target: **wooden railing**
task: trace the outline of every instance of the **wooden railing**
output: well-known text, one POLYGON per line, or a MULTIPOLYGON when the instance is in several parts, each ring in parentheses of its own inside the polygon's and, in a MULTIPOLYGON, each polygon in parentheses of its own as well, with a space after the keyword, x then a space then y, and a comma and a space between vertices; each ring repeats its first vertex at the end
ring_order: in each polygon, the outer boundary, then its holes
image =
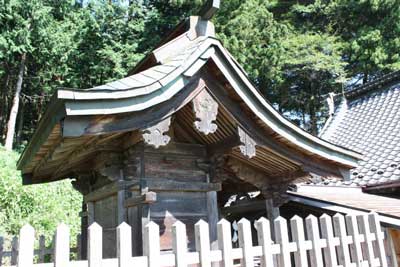
POLYGON ((103 259, 102 250, 102 229, 96 222, 88 228, 88 260, 70 261, 69 230, 65 224, 58 225, 55 236, 54 263, 33 264, 34 256, 34 229, 28 225, 24 226, 20 232, 19 253, 17 266, 21 267, 36 266, 45 266, 98 267, 103 266, 114 267, 151 267, 170 266, 185 267, 189 265, 197 264, 202 267, 210 267, 214 263, 220 263, 220 266, 229 267, 239 264, 245 267, 251 267, 255 265, 255 259, 262 266, 339 266, 388 266, 384 245, 384 235, 381 229, 378 217, 374 212, 367 215, 345 216, 338 214, 332 217, 324 215, 319 218, 311 215, 304 220, 296 216, 290 220, 290 236, 288 223, 284 218, 278 217, 273 223, 274 234, 271 230, 269 220, 262 218, 255 222, 254 226, 257 234, 257 244, 253 244, 251 221, 244 219, 238 222, 238 248, 233 248, 232 239, 231 224, 225 220, 221 220, 217 225, 218 249, 211 250, 208 224, 202 220, 195 224, 195 243, 196 251, 189 252, 187 248, 186 226, 181 222, 177 221, 173 226, 173 249, 169 252, 160 252, 159 226, 153 222, 144 227, 143 237, 144 243, 144 256, 132 257, 131 227, 123 222, 117 229, 117 258, 103 259))

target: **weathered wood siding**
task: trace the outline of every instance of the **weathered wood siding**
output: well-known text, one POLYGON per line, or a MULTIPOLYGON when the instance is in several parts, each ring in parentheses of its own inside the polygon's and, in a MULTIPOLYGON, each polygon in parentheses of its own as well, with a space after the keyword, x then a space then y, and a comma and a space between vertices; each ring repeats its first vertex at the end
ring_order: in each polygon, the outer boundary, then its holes
MULTIPOLYGON (((125 173, 133 176, 127 179, 141 179, 141 188, 132 190, 132 194, 136 195, 140 194, 139 190, 149 190, 157 193, 157 201, 152 204, 135 207, 130 207, 128 213, 128 221, 131 226, 144 224, 151 220, 160 225, 160 235, 161 249, 166 250, 172 249, 172 224, 178 220, 186 224, 189 240, 189 247, 194 249, 194 224, 200 219, 209 221, 207 206, 207 191, 202 188, 188 188, 187 183, 207 183, 207 171, 199 167, 199 162, 206 162, 206 151, 204 147, 205 146, 173 143, 171 143, 165 147, 154 149, 150 147, 139 144, 129 150, 129 154, 126 160, 125 173), (152 185, 158 185, 153 188, 152 185)), ((134 233, 132 238, 137 238, 141 233, 134 233)), ((140 253, 140 248, 136 248, 138 253, 140 253)))

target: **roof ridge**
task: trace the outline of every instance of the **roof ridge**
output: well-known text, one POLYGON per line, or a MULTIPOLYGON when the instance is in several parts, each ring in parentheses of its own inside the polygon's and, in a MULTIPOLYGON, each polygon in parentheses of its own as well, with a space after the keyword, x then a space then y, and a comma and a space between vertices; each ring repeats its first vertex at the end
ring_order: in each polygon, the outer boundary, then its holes
POLYGON ((375 90, 380 89, 385 85, 394 81, 399 80, 400 82, 400 70, 396 71, 394 71, 384 75, 369 82, 361 85, 359 85, 345 92, 346 99, 347 98, 352 99, 375 90))

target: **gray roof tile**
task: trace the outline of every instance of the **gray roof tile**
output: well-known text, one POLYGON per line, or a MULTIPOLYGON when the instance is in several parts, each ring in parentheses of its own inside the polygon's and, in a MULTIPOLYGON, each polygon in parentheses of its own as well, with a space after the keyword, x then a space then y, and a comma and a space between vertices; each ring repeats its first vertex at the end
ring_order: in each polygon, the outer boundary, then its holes
POLYGON ((392 74, 385 76, 377 81, 357 88, 346 93, 346 99, 339 104, 333 118, 326 127, 321 137, 335 144, 360 152, 364 155, 364 160, 359 163, 359 166, 351 171, 351 181, 342 184, 362 186, 368 184, 374 184, 387 182, 391 180, 400 180, 400 71, 392 74))

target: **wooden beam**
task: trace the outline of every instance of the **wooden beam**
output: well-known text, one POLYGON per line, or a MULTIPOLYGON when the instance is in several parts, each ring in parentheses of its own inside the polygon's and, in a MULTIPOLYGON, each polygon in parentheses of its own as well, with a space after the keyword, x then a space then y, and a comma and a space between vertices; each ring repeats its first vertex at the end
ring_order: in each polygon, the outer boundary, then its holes
POLYGON ((91 192, 88 194, 84 196, 84 200, 86 203, 89 202, 97 201, 105 198, 109 196, 117 193, 118 191, 128 189, 139 184, 139 182, 137 181, 119 181, 117 182, 108 184, 96 190, 91 192))
POLYGON ((230 151, 235 147, 240 146, 241 142, 238 135, 233 135, 228 137, 221 141, 208 145, 206 149, 207 149, 207 153, 210 157, 211 156, 215 154, 229 154, 230 151))
POLYGON ((144 204, 149 204, 153 203, 157 201, 157 194, 154 192, 147 192, 139 196, 135 196, 125 199, 124 203, 124 207, 127 208, 144 204))
POLYGON ((64 127, 63 136, 68 137, 103 134, 108 133, 133 131, 132 130, 147 128, 150 124, 151 125, 170 116, 179 110, 191 101, 204 87, 204 82, 197 73, 190 80, 186 87, 169 100, 162 103, 151 108, 136 112, 135 112, 133 117, 131 113, 102 116, 75 116, 67 117, 64 121, 64 127))
POLYGON ((222 188, 221 183, 217 183, 195 182, 178 182, 174 180, 165 178, 165 179, 144 178, 145 185, 143 186, 148 188, 148 190, 155 191, 177 191, 200 192, 221 191, 222 188))
POLYGON ((265 200, 252 200, 250 201, 243 202, 235 205, 230 206, 221 208, 221 212, 224 214, 243 214, 249 212, 265 211, 265 200))

